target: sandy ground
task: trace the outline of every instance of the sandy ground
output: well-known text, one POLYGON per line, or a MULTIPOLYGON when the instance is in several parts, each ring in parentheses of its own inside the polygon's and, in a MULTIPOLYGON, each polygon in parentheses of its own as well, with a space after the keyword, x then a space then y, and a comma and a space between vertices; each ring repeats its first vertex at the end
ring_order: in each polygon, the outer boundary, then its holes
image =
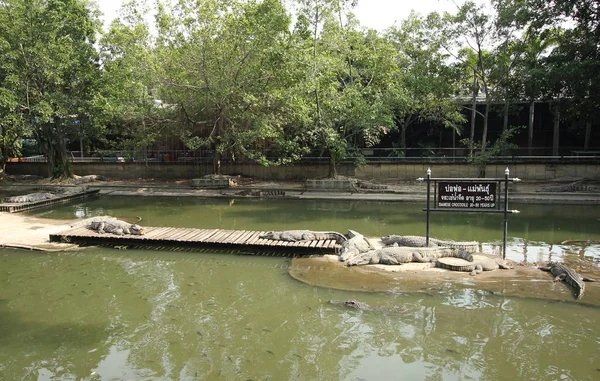
POLYGON ((49 235, 54 234, 71 228, 68 222, 48 219, 37 218, 19 214, 15 214, 0 212, 0 247, 12 247, 33 250, 55 251, 60 250, 71 250, 79 247, 78 246, 67 244, 49 243, 49 235))

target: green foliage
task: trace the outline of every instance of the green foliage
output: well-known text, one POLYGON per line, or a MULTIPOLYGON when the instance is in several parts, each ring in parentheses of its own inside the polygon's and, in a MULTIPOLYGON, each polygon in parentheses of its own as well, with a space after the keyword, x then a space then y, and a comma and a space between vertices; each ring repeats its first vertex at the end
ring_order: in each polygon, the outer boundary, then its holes
POLYGON ((480 145, 468 139, 462 139, 460 143, 467 147, 476 149, 467 159, 470 164, 477 168, 480 177, 485 177, 485 171, 488 164, 492 158, 499 156, 510 155, 518 146, 511 141, 519 132, 525 126, 510 126, 504 130, 491 146, 487 141, 485 150, 479 150, 480 145))
MULTIPOLYGON (((12 94, 13 106, 9 107, 12 113, 20 113, 23 121, 32 129, 41 149, 47 157, 50 172, 62 176, 71 176, 67 160, 65 139, 76 132, 74 118, 85 120, 90 118, 90 106, 99 72, 97 56, 94 44, 99 25, 96 14, 88 6, 88 2, 83 0, 8 0, 0 3, 0 68, 3 88, 12 94)), ((13 120, 20 119, 14 114, 13 120)))

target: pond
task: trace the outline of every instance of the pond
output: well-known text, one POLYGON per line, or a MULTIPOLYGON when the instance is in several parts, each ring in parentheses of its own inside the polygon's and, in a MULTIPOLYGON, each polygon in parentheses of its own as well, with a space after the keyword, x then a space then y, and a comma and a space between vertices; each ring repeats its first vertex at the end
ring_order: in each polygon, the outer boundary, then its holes
MULTIPOLYGON (((430 292, 361 293, 314 287, 295 280, 288 275, 289 258, 248 256, 209 252, 161 252, 97 248, 76 252, 41 254, 3 249, 0 253, 0 369, 1 379, 118 380, 122 379, 245 380, 380 380, 384 379, 431 380, 485 379, 494 380, 539 379, 594 380, 600 375, 600 307, 580 303, 504 297, 468 287, 454 287, 452 283, 430 292), (354 298, 375 307, 368 311, 353 310, 327 303, 332 299, 346 300, 354 298)), ((106 214, 127 218, 141 217, 145 225, 264 230, 298 228, 347 231, 348 227, 373 236, 393 233, 424 234, 424 214, 419 203, 331 202, 279 200, 168 198, 114 198, 95 199, 34 213, 51 218, 70 218, 106 214)), ((559 243, 569 239, 599 240, 598 207, 511 205, 524 213, 509 220, 511 255, 545 260, 551 256, 576 257, 591 263, 599 259, 593 244, 583 251, 559 243)), ((501 240, 501 217, 490 215, 443 215, 433 216, 432 235, 455 239, 475 239, 490 243, 501 240)))

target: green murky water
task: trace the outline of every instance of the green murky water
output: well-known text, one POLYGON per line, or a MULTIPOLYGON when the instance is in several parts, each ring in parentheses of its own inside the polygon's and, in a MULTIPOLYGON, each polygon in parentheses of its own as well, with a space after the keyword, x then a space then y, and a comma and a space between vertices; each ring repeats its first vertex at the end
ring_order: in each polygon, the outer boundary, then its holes
MULTIPOLYGON (((425 214, 422 203, 353 201, 230 199, 204 199, 184 197, 104 197, 62 207, 34 213, 39 216, 58 219, 81 218, 106 214, 128 219, 142 218, 142 225, 159 226, 260 230, 308 229, 315 230, 331 230, 345 233, 349 228, 370 236, 380 236, 388 234, 425 235, 425 214)), ((538 205, 511 204, 509 208, 520 210, 520 214, 509 216, 509 241, 507 257, 519 261, 541 261, 571 253, 600 262, 600 249, 596 246, 560 244, 568 240, 591 240, 600 241, 600 205, 538 205)), ((438 238, 460 240, 474 240, 486 243, 485 250, 499 252, 502 239, 503 215, 494 214, 431 213, 431 235, 438 238)))
MULTIPOLYGON (((161 252, 97 248, 73 253, 41 254, 0 249, 0 380, 172 380, 453 380, 474 379, 497 380, 595 380, 600 374, 600 308, 592 306, 492 295, 470 288, 448 286, 431 293, 357 293, 313 287, 292 279, 287 273, 288 259, 279 257, 259 257, 230 254, 161 252), (359 311, 328 304, 327 300, 352 298, 371 305, 375 310, 359 311)), ((125 217, 140 216, 144 224, 158 226, 212 227, 261 230, 304 227, 327 230, 354 229, 370 235, 394 233, 423 234, 425 217, 418 204, 349 202, 226 200, 210 200, 175 198, 104 198, 35 213, 52 218, 69 218, 103 214, 125 217)), ((583 254, 569 245, 558 245, 565 239, 599 239, 598 208, 512 205, 524 212, 509 221, 512 256, 539 250, 538 257, 574 256, 591 263, 599 259, 592 245, 583 254)), ((501 217, 489 215, 443 215, 433 216, 432 235, 455 239, 500 240, 501 217)))

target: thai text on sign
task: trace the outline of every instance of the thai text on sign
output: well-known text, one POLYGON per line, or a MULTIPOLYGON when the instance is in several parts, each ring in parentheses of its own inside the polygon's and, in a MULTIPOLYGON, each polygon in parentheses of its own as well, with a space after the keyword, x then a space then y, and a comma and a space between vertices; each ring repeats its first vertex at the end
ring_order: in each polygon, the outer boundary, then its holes
POLYGON ((487 209, 497 208, 497 182, 438 182, 438 208, 487 209))

